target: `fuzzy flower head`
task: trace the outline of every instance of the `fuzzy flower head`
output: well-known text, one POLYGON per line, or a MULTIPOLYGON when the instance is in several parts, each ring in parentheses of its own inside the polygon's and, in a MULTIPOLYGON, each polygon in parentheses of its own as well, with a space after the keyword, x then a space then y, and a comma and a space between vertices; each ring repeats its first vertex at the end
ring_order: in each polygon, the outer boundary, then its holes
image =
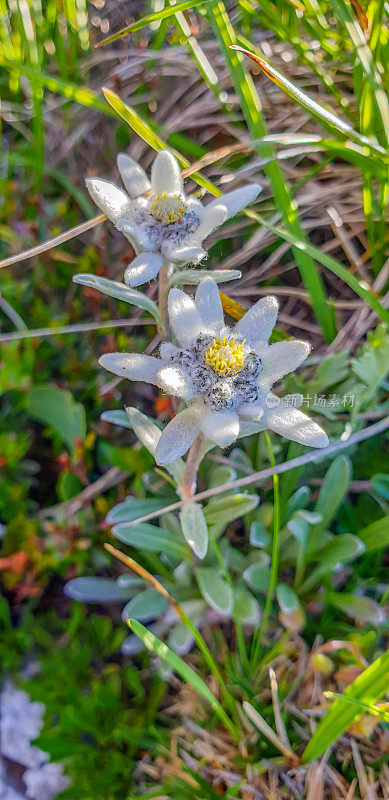
POLYGON ((156 451, 156 462, 161 465, 171 463, 186 452, 200 431, 222 449, 232 444, 243 431, 245 422, 257 423, 256 430, 270 429, 290 440, 314 447, 325 447, 329 441, 324 431, 296 407, 296 396, 280 399, 270 391, 273 384, 297 368, 308 355, 311 347, 305 341, 291 340, 269 345, 268 340, 277 318, 278 304, 274 297, 267 297, 260 300, 231 328, 225 326, 220 296, 216 283, 209 277, 200 282, 194 302, 184 291, 174 289, 170 290, 168 304, 170 322, 177 344, 162 343, 159 358, 138 354, 117 353, 102 355, 100 364, 121 377, 153 383, 171 395, 177 396, 187 403, 187 408, 178 412, 161 434, 156 451))
POLYGON ((153 162, 150 181, 142 168, 126 154, 119 154, 117 161, 118 168, 127 192, 106 180, 95 178, 87 179, 86 183, 91 196, 99 207, 132 244, 137 255, 125 271, 124 280, 130 286, 137 286, 156 277, 163 263, 184 264, 196 264, 207 255, 202 245, 203 240, 226 220, 254 201, 261 189, 257 183, 230 192, 205 206, 198 200, 185 196, 179 165, 174 156, 168 150, 161 150, 153 162))

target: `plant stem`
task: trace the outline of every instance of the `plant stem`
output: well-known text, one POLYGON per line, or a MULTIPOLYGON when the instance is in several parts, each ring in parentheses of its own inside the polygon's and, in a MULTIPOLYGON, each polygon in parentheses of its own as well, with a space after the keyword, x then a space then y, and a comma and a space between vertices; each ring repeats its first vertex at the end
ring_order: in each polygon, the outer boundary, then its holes
MULTIPOLYGON (((274 510, 273 515, 273 531, 271 568, 270 572, 269 583, 262 620, 258 629, 253 636, 253 641, 251 651, 251 659, 254 670, 258 660, 260 648, 263 636, 266 630, 272 602, 277 583, 278 573, 279 551, 280 513, 279 475, 273 475, 274 510)), ((269 434, 265 432, 266 439, 272 468, 275 466, 275 461, 269 434)))
POLYGON ((169 329, 169 321, 167 308, 168 292, 168 282, 172 270, 172 266, 168 261, 162 265, 159 273, 158 290, 158 304, 160 316, 163 326, 159 331, 161 335, 162 339, 166 339, 167 333, 169 329))
POLYGON ((201 451, 203 439, 203 434, 199 433, 190 448, 187 456, 184 476, 184 480, 182 488, 182 496, 187 499, 194 495, 196 491, 198 471, 202 455, 201 451))

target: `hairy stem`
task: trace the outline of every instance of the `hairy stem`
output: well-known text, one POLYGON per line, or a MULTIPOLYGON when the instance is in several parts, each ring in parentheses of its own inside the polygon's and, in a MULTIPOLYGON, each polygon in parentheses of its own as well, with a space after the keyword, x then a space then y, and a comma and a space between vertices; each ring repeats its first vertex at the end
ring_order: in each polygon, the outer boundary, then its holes
POLYGON ((184 476, 184 480, 182 488, 182 495, 183 499, 191 498, 196 492, 198 470, 200 464, 202 455, 201 451, 203 439, 203 434, 199 433, 190 448, 187 456, 184 476))
POLYGON ((165 262, 161 268, 159 273, 158 290, 158 304, 160 316, 163 326, 159 331, 162 339, 166 339, 169 328, 169 323, 167 306, 168 294, 168 283, 172 270, 172 266, 169 262, 165 262))

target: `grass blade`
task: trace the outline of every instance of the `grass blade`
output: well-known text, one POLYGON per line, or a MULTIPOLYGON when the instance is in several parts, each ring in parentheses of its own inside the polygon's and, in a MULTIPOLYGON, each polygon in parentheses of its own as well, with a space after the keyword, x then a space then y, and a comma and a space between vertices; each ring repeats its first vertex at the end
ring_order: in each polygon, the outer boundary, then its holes
POLYGON ((142 641, 148 650, 161 658, 179 674, 184 681, 188 683, 207 701, 234 738, 239 740, 239 735, 231 721, 220 704, 213 695, 207 686, 197 673, 167 646, 137 620, 131 619, 127 621, 130 628, 142 641))
POLYGON ((151 24, 168 18, 178 13, 203 4, 210 1, 208 0, 184 0, 172 6, 168 6, 161 10, 142 18, 108 37, 95 46, 100 47, 113 42, 120 38, 137 31, 151 24))
MULTIPOLYGON (((260 101, 251 77, 245 73, 241 58, 230 46, 236 44, 235 36, 224 3, 219 0, 211 0, 206 10, 222 53, 227 63, 235 89, 239 98, 246 124, 253 139, 259 139, 267 134, 260 101)), ((291 247, 303 282, 310 296, 315 315, 327 341, 331 341, 336 334, 335 320, 333 310, 328 304, 325 289, 319 272, 313 260, 308 253, 291 247)), ((270 161, 263 168, 270 182, 276 204, 282 215, 285 227, 299 239, 304 240, 305 236, 299 221, 296 204, 291 196, 278 162, 270 161)), ((271 146, 267 145, 258 147, 260 156, 272 158, 273 154, 271 146)))
POLYGON ((346 702, 350 700, 367 705, 374 705, 377 701, 389 688, 389 650, 372 664, 347 687, 342 697, 338 698, 321 721, 304 751, 302 758, 303 763, 309 762, 320 756, 326 749, 334 743, 339 736, 363 713, 363 709, 354 703, 346 702))
POLYGON ((274 83, 307 110, 322 121, 326 125, 349 137, 358 143, 366 145, 376 151, 384 153, 384 149, 368 138, 363 136, 353 129, 351 125, 312 99, 285 77, 268 62, 259 55, 238 45, 233 45, 231 49, 237 50, 251 58, 274 83))
POLYGON ((355 57, 360 63, 364 73, 370 85, 372 98, 375 102, 381 118, 382 126, 382 131, 385 141, 386 147, 389 143, 389 104, 387 96, 383 88, 379 71, 376 66, 370 49, 359 23, 354 18, 350 8, 343 0, 331 0, 337 18, 346 29, 354 48, 355 57))

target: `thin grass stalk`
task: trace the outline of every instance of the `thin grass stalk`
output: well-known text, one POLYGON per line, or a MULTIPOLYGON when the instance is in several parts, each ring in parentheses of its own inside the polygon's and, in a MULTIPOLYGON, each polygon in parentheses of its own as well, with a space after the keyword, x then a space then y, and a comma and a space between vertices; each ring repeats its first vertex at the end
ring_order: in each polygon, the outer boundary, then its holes
MULTIPOLYGON (((256 668, 263 636, 266 631, 272 603, 277 583, 278 575, 279 551, 279 538, 281 514, 280 502, 279 479, 278 475, 274 473, 273 478, 274 510, 273 511, 273 531, 272 550, 271 565, 269 583, 262 620, 258 628, 254 633, 250 658, 252 664, 254 669, 256 668)), ((269 434, 265 432, 266 439, 271 465, 274 470, 275 462, 271 441, 269 434)))

